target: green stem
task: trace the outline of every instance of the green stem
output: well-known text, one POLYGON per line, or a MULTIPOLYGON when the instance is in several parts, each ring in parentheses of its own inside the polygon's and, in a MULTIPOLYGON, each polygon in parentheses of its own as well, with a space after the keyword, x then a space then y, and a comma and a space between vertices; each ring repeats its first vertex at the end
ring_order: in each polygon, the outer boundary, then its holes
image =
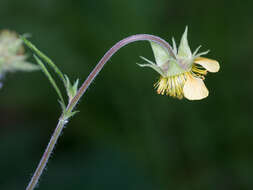
POLYGON ((35 55, 34 56, 34 57, 37 62, 40 66, 42 70, 52 85, 59 97, 64 107, 66 107, 65 104, 63 97, 59 89, 51 75, 48 71, 44 64, 43 64, 39 58, 35 55))
POLYGON ((27 46, 31 49, 41 58, 50 65, 59 77, 63 82, 66 88, 66 80, 63 74, 58 67, 54 64, 52 60, 39 50, 29 41, 23 36, 20 36, 20 37, 27 46))

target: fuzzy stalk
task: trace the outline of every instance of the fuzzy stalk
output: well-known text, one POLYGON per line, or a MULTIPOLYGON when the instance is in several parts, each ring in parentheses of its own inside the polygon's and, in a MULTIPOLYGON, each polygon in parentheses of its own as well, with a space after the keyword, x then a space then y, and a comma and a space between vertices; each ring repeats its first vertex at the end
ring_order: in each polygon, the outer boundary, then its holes
MULTIPOLYGON (((79 89, 75 96, 73 98, 69 103, 67 106, 66 111, 65 113, 71 113, 77 104, 80 99, 84 94, 89 86, 110 58, 120 49, 126 45, 133 42, 140 41, 151 41, 157 43, 163 47, 169 52, 171 56, 175 58, 175 56, 170 45, 164 40, 156 36, 145 34, 138 34, 136 35, 130 36, 122 40, 117 43, 110 49, 107 52, 101 59, 96 66, 92 71, 79 89)), ((37 168, 26 189, 27 190, 33 190, 36 186, 40 177, 44 170, 57 141, 67 121, 66 114, 62 114, 57 125, 55 130, 41 159, 37 168)))

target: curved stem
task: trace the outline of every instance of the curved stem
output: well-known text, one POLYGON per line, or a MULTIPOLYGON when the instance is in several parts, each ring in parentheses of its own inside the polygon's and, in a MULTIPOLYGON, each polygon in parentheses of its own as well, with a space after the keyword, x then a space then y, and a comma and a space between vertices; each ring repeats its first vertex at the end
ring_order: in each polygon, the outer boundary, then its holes
POLYGON ((152 41, 159 44, 160 45, 166 49, 169 53, 171 55, 175 58, 176 58, 175 55, 172 50, 171 46, 164 40, 156 36, 145 34, 138 34, 126 38, 122 40, 117 43, 109 50, 107 52, 102 58, 93 70, 89 75, 82 85, 79 89, 76 95, 72 100, 67 107, 68 108, 71 110, 74 109, 74 108, 81 97, 85 92, 91 83, 95 78, 96 76, 101 70, 108 60, 120 49, 124 46, 130 43, 137 41, 152 41))
MULTIPOLYGON (((109 59, 120 49, 124 46, 130 43, 137 41, 152 41, 159 44, 167 50, 170 54, 172 56, 175 58, 175 56, 170 45, 167 42, 160 38, 156 36, 145 34, 137 34, 139 35, 134 35, 126 38, 122 40, 117 43, 109 50, 107 52, 102 58, 87 78, 79 89, 77 93, 69 103, 66 109, 66 113, 71 113, 82 96, 84 94, 91 83, 95 78, 109 59)), ((32 190, 35 188, 42 173, 52 152, 61 132, 62 131, 67 120, 66 116, 63 113, 60 118, 56 128, 51 138, 45 151, 35 172, 31 180, 26 189, 27 190, 32 190)))

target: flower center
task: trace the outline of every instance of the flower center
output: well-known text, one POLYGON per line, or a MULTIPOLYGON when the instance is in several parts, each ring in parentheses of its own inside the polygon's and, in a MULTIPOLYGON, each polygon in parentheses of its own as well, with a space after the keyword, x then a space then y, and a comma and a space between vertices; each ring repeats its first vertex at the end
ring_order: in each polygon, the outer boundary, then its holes
POLYGON ((183 92, 183 87, 185 83, 187 78, 187 74, 191 74, 188 72, 186 72, 184 73, 172 76, 164 77, 160 77, 159 81, 154 85, 157 89, 157 93, 163 95, 165 94, 171 96, 175 98, 181 99, 184 97, 183 92))
POLYGON ((162 76, 154 86, 157 90, 157 93, 163 95, 168 95, 175 98, 181 99, 184 97, 183 88, 186 81, 189 76, 187 75, 191 75, 192 77, 199 78, 203 80, 206 78, 204 77, 207 73, 207 70, 201 66, 194 63, 190 71, 188 72, 186 72, 176 75, 164 77, 162 76))

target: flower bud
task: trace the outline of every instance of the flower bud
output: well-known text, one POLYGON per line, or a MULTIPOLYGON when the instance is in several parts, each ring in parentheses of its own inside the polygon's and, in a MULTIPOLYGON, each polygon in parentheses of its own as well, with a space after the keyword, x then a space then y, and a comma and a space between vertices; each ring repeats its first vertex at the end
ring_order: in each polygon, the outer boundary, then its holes
POLYGON ((39 67, 26 61, 28 55, 24 54, 24 47, 22 41, 15 32, 13 32, 6 30, 4 30, 0 32, 0 80, 2 79, 5 74, 9 72, 20 71, 33 71, 38 69, 39 67))

